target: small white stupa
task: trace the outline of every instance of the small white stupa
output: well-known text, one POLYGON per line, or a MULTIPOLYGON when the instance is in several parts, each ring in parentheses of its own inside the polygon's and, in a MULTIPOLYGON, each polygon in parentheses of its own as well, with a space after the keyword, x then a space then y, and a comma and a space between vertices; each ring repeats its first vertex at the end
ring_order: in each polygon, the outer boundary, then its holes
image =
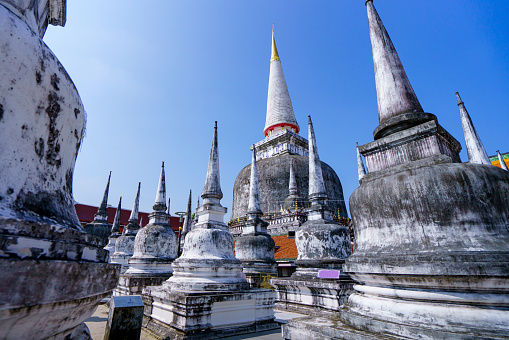
POLYGON ((233 249, 233 238, 223 220, 227 209, 220 204, 222 193, 220 185, 217 128, 216 121, 205 186, 202 193, 203 203, 197 210, 198 221, 186 235, 182 256, 175 260, 172 265, 174 270, 173 275, 161 286, 144 288, 143 294, 147 303, 145 307, 147 312, 145 327, 164 338, 191 339, 214 339, 230 335, 260 331, 279 327, 274 321, 274 292, 267 289, 251 289, 242 272, 242 263, 235 257, 233 249))
POLYGON ((121 295, 130 295, 139 294, 145 286, 159 285, 171 276, 173 270, 171 264, 177 256, 177 238, 169 223, 169 217, 166 211, 166 190, 165 181, 164 162, 163 162, 153 211, 149 216, 149 223, 137 233, 135 239, 133 256, 128 260, 129 268, 121 277, 117 289, 117 293, 121 295))
POLYGON ((128 268, 128 261, 131 256, 133 256, 134 250, 134 242, 136 235, 140 229, 138 217, 140 191, 141 183, 139 183, 137 192, 135 200, 127 226, 125 226, 122 234, 117 240, 115 246, 115 252, 110 257, 110 263, 122 264, 121 274, 125 273, 128 268))
POLYGON ((267 222, 260 219, 263 214, 260 205, 258 179, 256 159, 256 149, 254 145, 253 147, 248 212, 248 220, 244 226, 242 235, 236 242, 235 249, 237 258, 242 261, 244 267, 243 271, 251 287, 260 287, 265 281, 268 285, 268 278, 277 276, 277 265, 274 255, 275 243, 267 231, 267 222))
POLYGON ((121 203, 122 197, 120 197, 113 223, 111 230, 111 234, 108 239, 109 241, 107 245, 103 248, 106 250, 112 255, 115 251, 115 248, 116 240, 121 236, 120 231, 120 225, 121 207, 121 203))

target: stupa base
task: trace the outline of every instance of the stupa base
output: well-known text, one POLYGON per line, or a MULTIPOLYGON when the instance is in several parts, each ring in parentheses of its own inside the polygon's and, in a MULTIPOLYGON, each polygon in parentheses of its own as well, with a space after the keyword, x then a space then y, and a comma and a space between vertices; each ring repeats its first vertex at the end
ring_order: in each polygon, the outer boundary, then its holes
POLYGON ((334 313, 338 311, 346 301, 348 297, 353 291, 353 281, 349 276, 345 275, 337 279, 304 279, 280 278, 272 279, 270 282, 276 289, 277 296, 276 301, 276 309, 311 315, 318 313, 334 313))
POLYGON ((115 289, 113 295, 116 296, 137 295, 141 295, 144 288, 151 286, 159 286, 163 284, 171 275, 171 273, 167 274, 160 275, 142 276, 130 276, 124 274, 120 276, 117 287, 115 289))
POLYGON ((338 314, 328 316, 304 318, 290 321, 284 326, 283 333, 284 338, 293 340, 322 338, 339 339, 482 339, 509 339, 509 311, 507 307, 507 295, 503 294, 471 293, 463 293, 448 291, 429 291, 375 287, 356 285, 356 292, 349 297, 348 301, 338 314))
POLYGON ((274 320, 274 301, 275 295, 273 291, 265 289, 253 289, 244 291, 216 292, 212 291, 192 292, 169 291, 163 287, 148 287, 143 292, 145 311, 143 327, 160 339, 170 338, 175 339, 216 339, 220 337, 259 332, 280 327, 274 320))

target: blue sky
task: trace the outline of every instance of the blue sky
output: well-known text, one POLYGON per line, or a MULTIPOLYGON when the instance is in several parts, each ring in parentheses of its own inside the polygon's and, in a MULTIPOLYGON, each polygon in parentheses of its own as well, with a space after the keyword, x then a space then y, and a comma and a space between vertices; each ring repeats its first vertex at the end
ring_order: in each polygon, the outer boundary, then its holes
MULTIPOLYGON (((269 70, 271 27, 274 22, 277 44, 296 117, 306 138, 306 116, 312 115, 321 159, 333 167, 342 181, 345 199, 358 187, 355 142, 363 144, 373 140, 372 132, 378 124, 375 86, 366 10, 363 0, 324 0, 320 1, 282 0, 191 0, 128 1, 68 0, 67 27, 49 27, 44 39, 66 68, 78 88, 88 115, 86 138, 78 155, 74 177, 74 197, 79 202, 98 206, 110 169, 112 173, 109 203, 115 206, 122 195, 124 206, 131 209, 138 181, 142 182, 140 210, 151 212, 156 193, 161 161, 165 161, 167 191, 172 200, 171 213, 185 210, 189 188, 193 190, 193 210, 204 183, 214 123, 218 120, 221 180, 224 197, 221 203, 229 209, 224 221, 229 220, 234 180, 239 171, 251 161, 249 146, 263 138, 269 70)), ((454 92, 459 91, 489 154, 494 155, 497 149, 508 153, 509 115, 506 102, 509 89, 509 3, 505 1, 453 0, 406 1, 402 0, 375 0, 375 5, 391 37, 424 110, 437 115, 440 124, 465 146, 454 92)), ((464 149, 460 155, 465 162, 467 157, 464 149)))

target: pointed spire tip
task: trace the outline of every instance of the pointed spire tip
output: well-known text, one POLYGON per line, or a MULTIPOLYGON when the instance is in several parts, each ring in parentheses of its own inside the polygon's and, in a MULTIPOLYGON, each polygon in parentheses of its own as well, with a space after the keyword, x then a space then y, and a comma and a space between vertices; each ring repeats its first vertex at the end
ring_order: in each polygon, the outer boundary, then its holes
POLYGON ((459 92, 455 92, 457 98, 458 104, 458 105, 463 104, 463 102, 459 94, 459 92))

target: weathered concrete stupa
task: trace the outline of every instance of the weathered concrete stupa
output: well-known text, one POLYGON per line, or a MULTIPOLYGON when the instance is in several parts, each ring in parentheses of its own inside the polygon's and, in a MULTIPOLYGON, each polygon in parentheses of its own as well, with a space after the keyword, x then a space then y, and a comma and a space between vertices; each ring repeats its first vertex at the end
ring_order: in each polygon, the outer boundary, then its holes
POLYGON ((121 205, 122 197, 120 197, 119 201, 115 215, 113 224, 111 229, 111 233, 108 239, 108 244, 103 248, 106 250, 112 255, 115 251, 115 247, 117 238, 121 236, 120 231, 120 223, 121 209, 121 205))
POLYGON ((86 233, 79 223, 73 203, 72 184, 75 161, 84 134, 86 117, 84 107, 75 85, 59 60, 42 40, 48 24, 63 26, 66 21, 66 2, 57 0, 12 1, 0 0, 0 234, 0 339, 61 339, 72 333, 77 337, 75 330, 92 314, 100 300, 109 295, 117 282, 119 267, 106 263, 108 254, 99 238, 86 233))
POLYGON ((131 213, 127 226, 125 226, 121 236, 117 238, 115 245, 115 251, 110 257, 110 263, 122 264, 121 273, 125 273, 129 267, 128 260, 133 256, 134 250, 134 244, 135 238, 137 234, 140 229, 138 218, 139 206, 139 202, 141 183, 139 183, 136 196, 131 213))
POLYGON ((163 162, 153 211, 149 216, 149 223, 137 232, 134 242, 134 249, 133 256, 128 260, 129 268, 119 279, 119 283, 115 291, 116 295, 134 295, 141 294, 143 288, 147 286, 153 286, 161 284, 170 277, 173 271, 171 264, 177 256, 177 238, 173 230, 169 224, 169 216, 166 212, 166 193, 164 163, 163 162))
POLYGON ((249 289, 249 285, 242 275, 242 264, 233 254, 233 239, 222 219, 227 209, 221 206, 220 201, 223 196, 220 185, 218 143, 216 122, 205 185, 201 195, 203 202, 196 212, 198 216, 198 222, 187 235, 182 256, 173 262, 174 274, 160 287, 148 287, 143 292, 146 301, 145 316, 147 320, 146 326, 152 332, 163 338, 168 336, 174 339, 214 339, 225 335, 247 333, 277 327, 273 320, 274 293, 270 290, 262 289, 249 289))
POLYGON ((98 237, 103 241, 105 245, 108 243, 108 239, 111 234, 112 225, 107 222, 107 206, 109 190, 111 175, 111 170, 110 172, 104 193, 102 201, 99 207, 98 211, 94 216, 94 220, 88 224, 84 227, 87 233, 94 235, 98 237))
POLYGON ((260 207, 258 181, 256 161, 256 149, 253 145, 252 165, 251 167, 250 190, 248 212, 249 217, 244 227, 242 235, 236 242, 235 249, 236 257, 243 262, 243 271, 251 287, 259 287, 263 279, 263 275, 277 273, 277 264, 274 257, 275 242, 267 232, 267 223, 260 218, 263 214, 260 207))
MULTIPOLYGON (((259 184, 260 209, 266 214, 261 219, 267 219, 269 211, 273 212, 280 211, 283 207, 295 211, 295 197, 300 197, 296 208, 301 209, 303 205, 308 206, 308 141, 299 134, 299 126, 295 117, 292 104, 275 41, 273 30, 272 35, 272 51, 271 55, 266 118, 263 140, 255 144, 259 184), (289 176, 291 165, 293 166, 293 176, 289 176), (290 186, 292 191, 292 199, 288 200, 290 193, 290 186), (290 184, 290 178, 295 182, 290 184)), ((233 191, 232 221, 243 219, 247 220, 248 210, 248 201, 250 187, 251 165, 248 165, 241 170, 236 179, 233 191)), ((329 165, 322 163, 323 176, 330 207, 334 213, 344 217, 348 216, 344 200, 341 183, 337 175, 329 165)), ((268 231, 270 235, 286 233, 290 230, 294 231, 302 224, 296 213, 284 219, 289 221, 283 225, 277 223, 268 225, 268 231)), ((240 236, 244 226, 242 222, 241 224, 232 226, 231 230, 235 237, 240 236)))
POLYGON ((326 194, 313 126, 309 116, 308 128, 309 136, 309 197, 312 205, 305 210, 307 214, 307 220, 296 233, 296 243, 298 251, 297 266, 297 271, 289 278, 272 279, 271 284, 275 286, 278 296, 277 308, 307 313, 338 311, 352 289, 353 282, 349 276, 341 272, 345 260, 351 253, 350 234, 347 227, 338 223, 333 220, 333 211, 328 207, 326 194))
POLYGON ((472 132, 472 145, 477 145, 469 155, 470 163, 461 163, 459 158, 460 144, 439 125, 435 116, 424 112, 412 88, 394 47, 371 0, 366 1, 374 62, 380 126, 375 129, 375 141, 358 147, 366 160, 368 172, 350 198, 350 207, 356 235, 356 250, 346 261, 345 270, 359 283, 346 303, 338 318, 312 318, 298 322, 289 322, 284 332, 285 338, 300 339, 305 335, 310 338, 318 334, 324 338, 471 339, 505 339, 509 337, 509 173, 495 166, 483 164, 479 138, 472 132))

